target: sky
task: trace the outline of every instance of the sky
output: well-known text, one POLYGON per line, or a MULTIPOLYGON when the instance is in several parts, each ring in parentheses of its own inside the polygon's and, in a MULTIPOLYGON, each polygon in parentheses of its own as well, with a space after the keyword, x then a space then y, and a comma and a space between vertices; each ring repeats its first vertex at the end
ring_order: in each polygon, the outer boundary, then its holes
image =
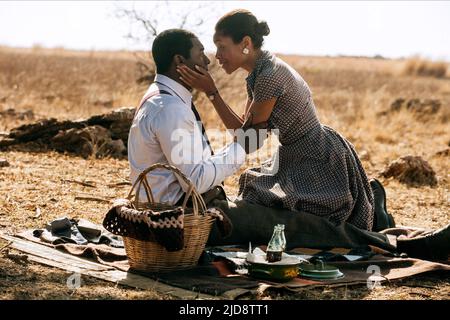
POLYGON ((134 8, 152 18, 157 18, 161 30, 179 26, 180 16, 189 11, 188 18, 195 22, 199 17, 208 18, 201 28, 188 27, 199 35, 208 52, 214 52, 215 48, 212 39, 215 22, 224 14, 236 8, 248 9, 255 14, 257 18, 268 22, 271 32, 266 38, 264 46, 267 50, 278 53, 309 55, 342 55, 371 56, 380 55, 391 58, 407 57, 417 55, 430 59, 450 61, 450 1, 275 1, 218 1, 214 2, 176 1, 168 1, 168 5, 150 1, 0 1, 0 45, 19 47, 27 47, 38 46, 88 50, 151 49, 150 43, 145 41, 133 42, 125 37, 130 31, 138 35, 140 30, 136 25, 131 25, 127 19, 117 17, 118 8, 134 8), (203 9, 198 9, 199 4, 207 7, 203 9))

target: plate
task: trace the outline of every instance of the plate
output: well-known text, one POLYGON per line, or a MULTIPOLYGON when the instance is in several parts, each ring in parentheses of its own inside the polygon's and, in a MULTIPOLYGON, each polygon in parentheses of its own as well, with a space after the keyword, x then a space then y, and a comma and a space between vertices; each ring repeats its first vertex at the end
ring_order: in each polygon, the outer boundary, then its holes
POLYGON ((299 264, 299 275, 306 278, 324 280, 334 280, 343 278, 344 274, 337 268, 333 266, 322 263, 318 263, 314 264, 299 264))

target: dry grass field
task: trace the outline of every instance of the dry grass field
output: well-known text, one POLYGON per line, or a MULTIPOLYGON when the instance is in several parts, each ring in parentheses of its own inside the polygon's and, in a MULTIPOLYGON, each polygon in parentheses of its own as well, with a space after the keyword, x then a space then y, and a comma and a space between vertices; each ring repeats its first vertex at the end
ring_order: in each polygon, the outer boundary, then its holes
MULTIPOLYGON (((441 227, 450 222, 450 176, 449 163, 450 125, 450 69, 448 65, 414 60, 394 60, 351 57, 325 57, 281 56, 284 60, 300 72, 312 89, 321 122, 338 130, 354 144, 370 177, 377 177, 386 165, 401 156, 416 155, 425 158, 435 171, 438 179, 438 186, 414 188, 406 186, 393 179, 382 179, 386 187, 388 209, 395 217, 397 224, 430 228, 441 227), (391 111, 391 104, 397 99, 439 99, 440 109, 436 112, 420 112, 403 109, 395 112, 391 111)), ((141 74, 134 55, 128 52, 74 52, 61 49, 22 49, 0 48, 0 132, 6 132, 20 124, 29 123, 41 118, 76 119, 107 112, 123 106, 136 106, 148 85, 135 83, 141 74)), ((129 187, 113 185, 128 179, 129 171, 126 159, 86 159, 73 155, 43 149, 31 144, 0 150, 0 158, 5 158, 11 165, 7 167, 0 167, 0 230, 12 232, 40 226, 57 217, 87 218, 100 224, 109 204, 75 200, 75 196, 88 195, 106 199, 124 196, 129 187), (72 181, 85 181, 93 186, 88 187, 72 181), (42 214, 35 218, 37 207, 42 214)), ((67 274, 63 271, 31 263, 18 265, 0 253, 0 299, 167 299, 154 292, 127 288, 99 280, 82 277, 82 287, 74 293, 66 287, 67 274)), ((450 276, 428 274, 402 281, 395 281, 371 292, 364 286, 309 289, 294 295, 283 292, 270 291, 253 299, 450 299, 450 276)), ((228 76, 213 63, 211 71, 224 98, 238 112, 242 111, 246 98, 245 73, 241 72, 228 76)), ((207 129, 223 128, 218 117, 205 97, 196 95, 197 104, 207 129)), ((226 179, 226 189, 231 194, 236 194, 238 175, 226 179)), ((0 240, 0 248, 7 244, 0 240)), ((220 144, 213 141, 214 148, 220 144)))

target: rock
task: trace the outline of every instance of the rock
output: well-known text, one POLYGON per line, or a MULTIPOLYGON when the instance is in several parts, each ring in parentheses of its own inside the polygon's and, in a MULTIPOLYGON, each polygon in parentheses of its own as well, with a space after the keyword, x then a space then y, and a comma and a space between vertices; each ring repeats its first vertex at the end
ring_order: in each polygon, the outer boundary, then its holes
POLYGON ((4 138, 0 139, 0 148, 2 147, 6 147, 12 145, 17 144, 17 141, 15 139, 7 138, 4 138))
POLYGON ((48 103, 52 103, 57 97, 54 95, 44 95, 43 97, 48 103))
POLYGON ((359 155, 360 160, 366 161, 370 161, 370 155, 368 151, 366 150, 362 150, 359 154, 359 155))
POLYGON ((437 154, 434 155, 439 156, 449 156, 450 154, 450 148, 446 148, 446 149, 441 150, 435 153, 437 154))
POLYGON ((391 104, 390 109, 391 112, 395 112, 399 111, 404 108, 409 111, 414 112, 421 114, 435 114, 440 110, 441 104, 440 100, 432 99, 413 99, 407 100, 403 98, 398 98, 391 104))
POLYGON ((134 113, 136 108, 132 107, 123 107, 109 113, 100 115, 96 115, 86 120, 88 125, 100 125, 110 127, 108 126, 115 122, 130 123, 130 127, 134 116, 134 113))
POLYGON ((106 147, 110 152, 109 155, 113 157, 119 158, 127 154, 127 149, 124 144, 123 140, 119 139, 115 139, 117 140, 113 140, 109 141, 106 147))
POLYGON ((397 99, 391 104, 390 109, 392 111, 399 111, 402 107, 406 100, 402 98, 399 98, 397 99))
POLYGON ((98 158, 101 158, 107 156, 112 156, 119 157, 123 155, 126 149, 122 140, 114 140, 111 138, 111 134, 109 130, 99 125, 94 125, 79 129, 74 128, 60 132, 51 139, 52 147, 61 152, 66 151, 78 154, 86 158, 92 155, 98 158))
POLYGON ((111 135, 113 139, 121 139, 126 146, 127 144, 129 131, 132 123, 136 108, 132 107, 123 107, 106 114, 93 116, 85 121, 90 125, 100 125, 107 128, 111 131, 111 135))
POLYGON ((32 142, 36 142, 39 146, 47 148, 49 146, 59 151, 63 152, 67 151, 81 155, 86 158, 93 154, 97 157, 102 157, 109 155, 116 157, 121 157, 126 154, 126 148, 129 132, 136 108, 132 107, 124 107, 105 114, 93 116, 86 120, 68 121, 70 120, 60 121, 54 118, 43 119, 31 124, 22 125, 13 129, 8 133, 0 134, 0 148, 32 142))
POLYGON ((429 99, 422 100, 418 99, 411 99, 407 104, 406 106, 407 110, 425 114, 434 114, 438 112, 442 103, 439 100, 429 99))
POLYGON ((65 121, 58 121, 54 117, 49 119, 44 119, 32 124, 26 124, 16 128, 10 131, 9 138, 15 139, 18 143, 31 141, 39 139, 46 141, 62 130, 66 130, 72 128, 81 128, 86 125, 81 121, 80 122, 67 120, 65 121))
POLYGON ((0 167, 6 167, 10 166, 9 162, 5 159, 4 158, 0 158, 0 167))
POLYGON ((126 145, 128 141, 128 138, 131 125, 131 120, 130 122, 126 121, 128 122, 116 122, 112 123, 109 129, 111 133, 113 139, 121 139, 124 143, 126 145))
POLYGON ((437 180, 436 175, 434 171, 427 161, 418 156, 403 156, 389 164, 380 175, 386 178, 393 177, 397 179, 402 183, 412 186, 421 186, 426 185, 433 186, 437 185, 437 180))

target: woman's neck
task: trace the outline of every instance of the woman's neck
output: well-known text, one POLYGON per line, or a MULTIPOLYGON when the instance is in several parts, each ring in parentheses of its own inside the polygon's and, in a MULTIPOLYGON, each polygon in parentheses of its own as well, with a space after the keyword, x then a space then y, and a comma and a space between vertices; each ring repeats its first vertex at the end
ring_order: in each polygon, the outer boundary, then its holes
POLYGON ((262 53, 263 53, 261 49, 257 49, 248 57, 247 62, 241 67, 245 70, 248 71, 249 74, 254 70, 256 63, 257 60, 261 57, 262 53))

